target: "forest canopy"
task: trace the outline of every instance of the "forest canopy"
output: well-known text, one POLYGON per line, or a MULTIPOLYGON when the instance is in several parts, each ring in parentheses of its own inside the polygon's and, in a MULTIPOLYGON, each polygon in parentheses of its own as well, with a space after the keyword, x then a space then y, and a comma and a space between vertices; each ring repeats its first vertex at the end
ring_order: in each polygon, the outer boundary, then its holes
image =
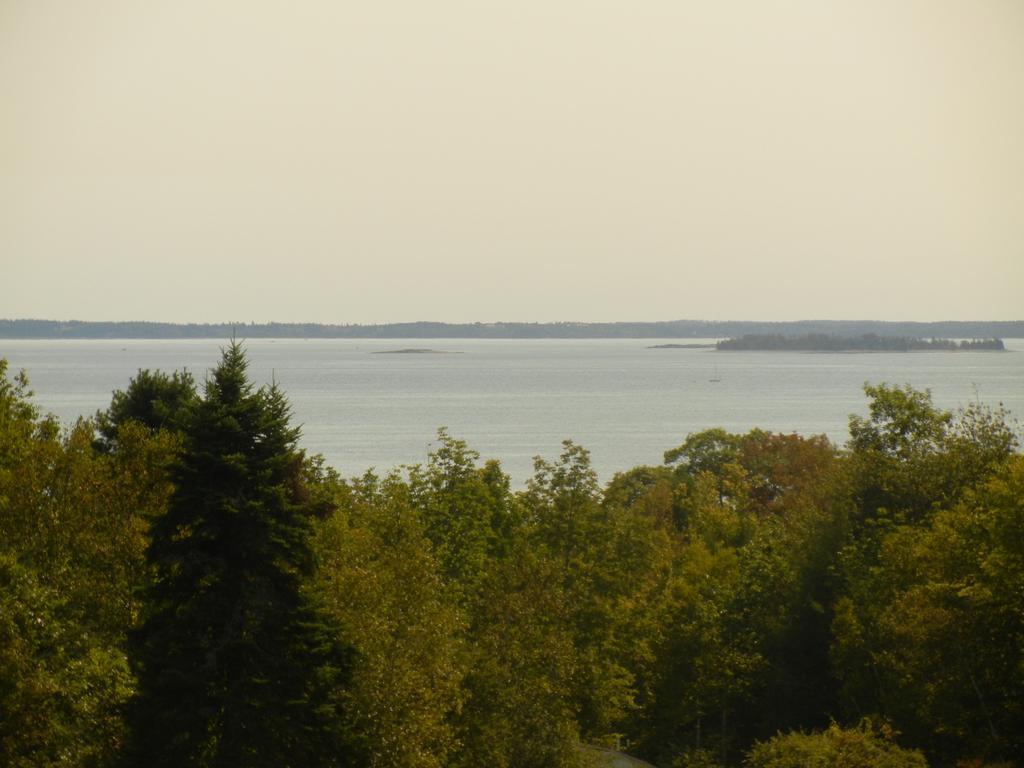
POLYGON ((560 455, 538 459, 526 488, 515 489, 498 461, 485 459, 443 428, 422 465, 346 478, 302 450, 284 392, 249 381, 244 351, 233 343, 201 392, 189 375, 142 370, 105 410, 66 429, 34 405, 27 377, 0 364, 0 764, 7 766, 370 766, 374 768, 557 768, 590 765, 612 747, 664 768, 688 766, 1010 766, 1024 751, 1024 470, 1016 424, 1004 410, 975 405, 954 413, 937 407, 928 392, 884 384, 865 387, 869 414, 850 418, 850 439, 838 447, 823 436, 712 430, 682 436, 660 465, 633 467, 600 485, 585 448, 567 440, 560 455))

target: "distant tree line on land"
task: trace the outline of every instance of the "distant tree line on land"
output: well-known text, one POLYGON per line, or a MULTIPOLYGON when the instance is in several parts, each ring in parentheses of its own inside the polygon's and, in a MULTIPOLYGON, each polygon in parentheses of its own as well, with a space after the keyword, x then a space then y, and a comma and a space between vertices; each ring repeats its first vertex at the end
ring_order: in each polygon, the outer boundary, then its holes
POLYGON ((787 336, 780 334, 750 334, 717 342, 716 347, 719 351, 889 351, 899 352, 922 351, 1005 351, 1003 340, 997 338, 960 340, 898 336, 882 336, 874 333, 857 336, 846 336, 812 333, 798 336, 787 336))
POLYGON ((584 323, 580 322, 526 323, 515 322, 469 323, 412 322, 369 325, 345 324, 227 322, 207 324, 198 323, 186 324, 146 322, 98 322, 27 319, 0 319, 0 338, 128 339, 223 338, 239 337, 252 338, 578 338, 708 338, 734 337, 750 334, 778 334, 789 335, 816 334, 854 336, 872 333, 882 336, 903 336, 919 338, 1024 338, 1024 321, 948 321, 927 323, 872 321, 810 321, 776 322, 679 320, 662 322, 584 323))
POLYGON ((599 485, 585 449, 567 440, 560 457, 538 460, 526 488, 515 491, 502 468, 442 429, 424 465, 346 479, 300 449, 283 392, 249 382, 243 350, 232 343, 200 392, 188 373, 140 372, 105 410, 65 430, 33 404, 27 379, 0 362, 0 766, 76 766, 468 768, 583 768, 589 755, 579 744, 618 745, 662 768, 857 766, 889 768, 1013 766, 1024 750, 1024 466, 1015 425, 1004 411, 974 405, 955 413, 936 408, 927 392, 887 385, 867 386, 868 416, 850 418, 850 440, 840 449, 821 436, 713 429, 689 435, 656 466, 636 466, 599 485))

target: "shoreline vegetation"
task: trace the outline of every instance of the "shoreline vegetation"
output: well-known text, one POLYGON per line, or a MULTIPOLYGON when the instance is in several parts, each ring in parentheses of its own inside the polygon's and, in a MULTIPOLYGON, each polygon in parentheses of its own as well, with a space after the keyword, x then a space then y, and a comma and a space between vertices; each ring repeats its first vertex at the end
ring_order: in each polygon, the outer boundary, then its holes
POLYGON ((779 334, 752 334, 720 341, 715 345, 716 351, 798 351, 821 352, 894 352, 933 351, 1007 351, 1003 342, 1000 338, 954 340, 941 338, 926 338, 902 336, 883 336, 876 334, 865 334, 855 337, 820 334, 807 334, 800 336, 786 336, 779 334))
POLYGON ((871 334, 888 337, 943 338, 1024 338, 1024 321, 956 321, 918 322, 806 320, 787 322, 676 320, 660 322, 567 322, 533 323, 520 322, 468 323, 415 322, 378 324, 257 323, 231 322, 217 323, 109 322, 33 319, 0 319, 0 339, 153 339, 296 338, 301 339, 368 338, 595 339, 605 338, 691 339, 730 338, 761 334, 793 336, 815 334, 853 337, 871 334))

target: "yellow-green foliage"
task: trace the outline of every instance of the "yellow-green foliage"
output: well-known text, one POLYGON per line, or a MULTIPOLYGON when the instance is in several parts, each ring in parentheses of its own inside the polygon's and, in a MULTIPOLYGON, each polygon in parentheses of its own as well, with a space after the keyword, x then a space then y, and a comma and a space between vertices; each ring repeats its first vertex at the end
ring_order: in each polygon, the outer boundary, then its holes
POLYGON ((885 728, 874 729, 868 723, 856 728, 844 729, 833 723, 824 732, 810 734, 800 733, 780 734, 766 742, 758 743, 748 754, 744 764, 748 768, 927 768, 927 763, 920 751, 903 749, 894 743, 891 731, 885 728))
POLYGON ((313 585, 324 606, 341 622, 346 639, 357 651, 350 687, 344 692, 345 716, 371 768, 438 768, 445 765, 456 744, 451 720, 461 707, 459 651, 461 619, 456 607, 446 600, 440 569, 419 520, 409 503, 407 487, 393 478, 381 481, 369 476, 349 486, 335 486, 336 511, 318 527, 315 543, 319 566, 313 585))
MULTIPOLYGON (((688 436, 662 466, 628 469, 602 490, 584 449, 568 441, 555 460, 538 459, 526 490, 515 491, 497 461, 488 462, 443 430, 425 464, 379 478, 371 474, 349 482, 289 447, 287 483, 276 490, 317 516, 313 556, 291 571, 311 605, 328 612, 316 640, 351 646, 351 674, 330 676, 330 718, 367 768, 576 768, 581 744, 619 744, 660 766, 737 766, 746 756, 746 768, 923 768, 926 758, 942 768, 995 765, 1024 753, 1024 464, 1007 414, 974 406, 956 414, 936 408, 927 392, 884 386, 868 387, 869 415, 851 420, 851 439, 844 450, 819 437, 711 430, 688 436), (888 728, 829 726, 831 716, 850 724, 871 716, 899 728, 901 749, 888 728)), ((117 760, 127 732, 121 712, 137 683, 126 661, 126 639, 139 622, 139 596, 152 577, 145 560, 151 522, 167 522, 168 468, 198 403, 188 377, 145 373, 102 414, 100 438, 90 420, 65 429, 33 406, 25 377, 10 378, 0 360, 0 767, 105 766, 117 760)), ((215 474, 177 512, 189 515, 225 490, 215 474)), ((211 449, 193 435, 191 451, 211 449)))
POLYGON ((137 616, 136 591, 146 577, 143 558, 148 517, 161 511, 169 492, 165 468, 177 441, 167 434, 154 435, 132 423, 124 427, 122 445, 116 454, 100 454, 92 448, 95 436, 91 422, 81 421, 66 432, 32 405, 27 380, 22 374, 9 381, 5 361, 0 360, 0 695, 0 764, 13 766, 90 765, 103 763, 117 753, 123 737, 121 710, 134 685, 125 654, 126 635, 137 616))

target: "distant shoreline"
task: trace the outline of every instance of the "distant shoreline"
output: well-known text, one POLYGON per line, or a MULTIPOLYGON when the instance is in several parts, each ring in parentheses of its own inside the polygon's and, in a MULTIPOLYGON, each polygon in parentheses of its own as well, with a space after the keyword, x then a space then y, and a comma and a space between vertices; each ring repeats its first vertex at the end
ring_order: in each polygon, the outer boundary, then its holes
POLYGON ((233 323, 181 324, 176 323, 67 321, 30 319, 0 319, 0 339, 228 339, 234 337, 242 339, 442 339, 687 339, 732 338, 758 334, 794 336, 813 334, 854 337, 870 334, 886 337, 941 338, 947 339, 998 338, 1024 338, 1024 321, 948 321, 926 322, 808 320, 783 322, 682 320, 655 322, 578 323, 574 322, 534 323, 507 322, 489 323, 458 323, 420 322, 365 325, 336 325, 307 323, 233 323))

